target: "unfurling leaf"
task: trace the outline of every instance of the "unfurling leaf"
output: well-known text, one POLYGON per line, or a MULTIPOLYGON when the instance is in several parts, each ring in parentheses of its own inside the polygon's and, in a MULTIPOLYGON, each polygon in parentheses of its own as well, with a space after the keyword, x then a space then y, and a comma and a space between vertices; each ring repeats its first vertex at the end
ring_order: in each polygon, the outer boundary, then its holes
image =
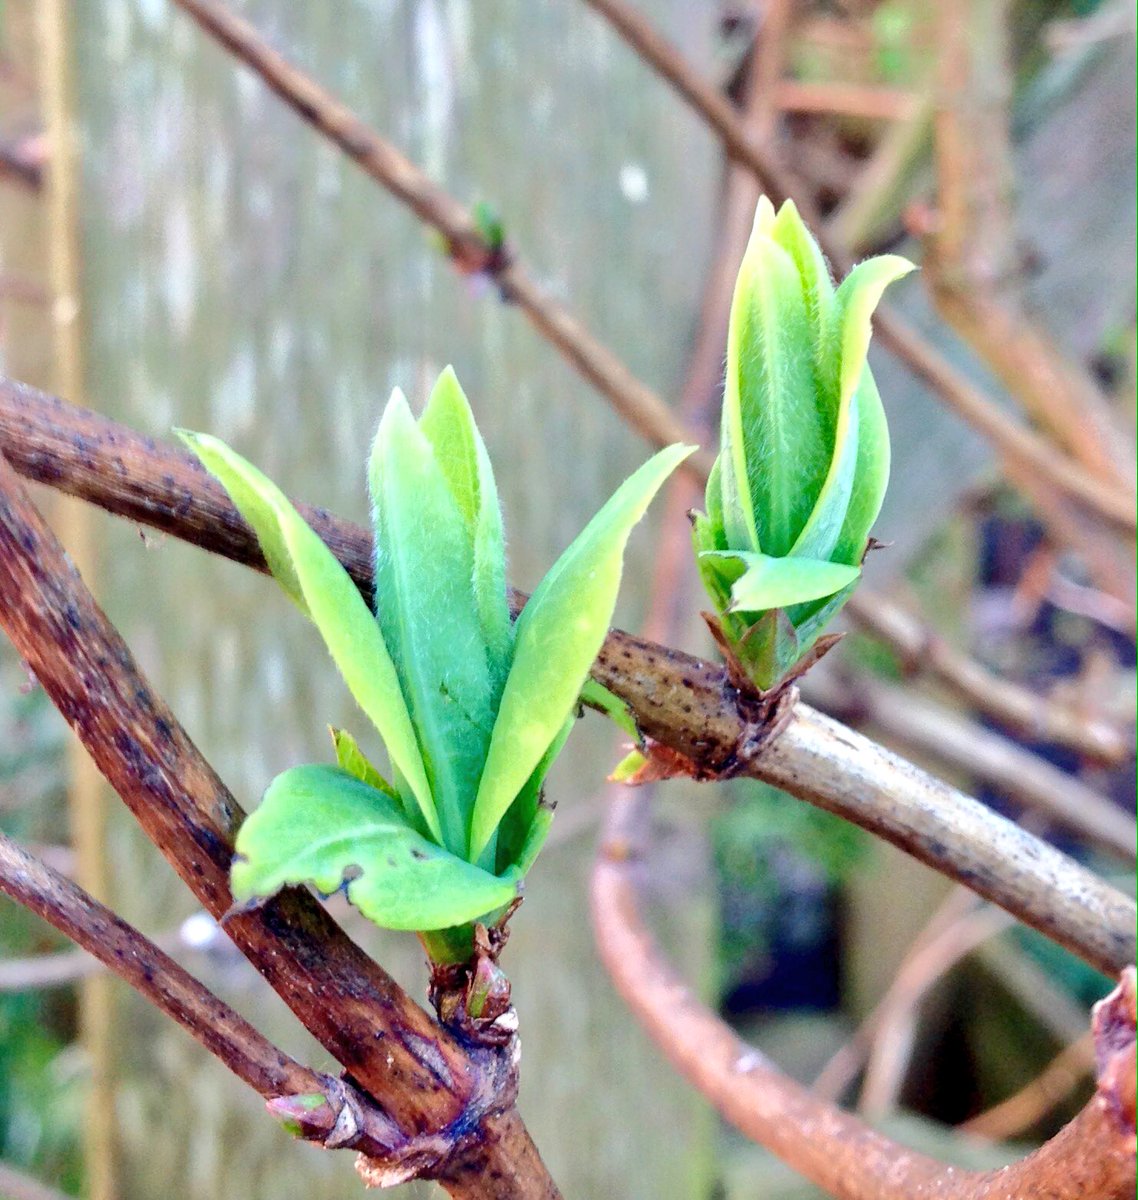
POLYGON ((415 831, 393 799, 336 767, 306 764, 284 772, 273 781, 256 811, 249 816, 239 830, 230 886, 238 903, 273 895, 285 885, 309 883, 326 895, 341 890, 364 915, 387 929, 435 930, 471 922, 511 903, 519 893, 518 877, 498 878, 459 858, 415 831))
POLYGON ((415 733, 395 668, 376 622, 350 576, 279 489, 256 468, 217 439, 207 435, 180 431, 180 436, 229 491, 232 499, 259 537, 262 547, 273 546, 275 561, 266 554, 271 569, 284 572, 283 586, 298 588, 304 604, 354 698, 381 734, 393 763, 410 788, 430 832, 441 839, 441 829, 415 733))
POLYGON ((836 290, 819 247, 789 201, 777 213, 763 197, 739 273, 730 316, 720 451, 706 488, 706 514, 693 514, 693 542, 702 579, 720 616, 722 630, 735 656, 760 691, 771 690, 790 672, 845 601, 858 577, 871 526, 880 509, 889 472, 889 444, 884 412, 867 360, 872 313, 886 285, 913 269, 910 263, 894 255, 862 262, 836 290))
POLYGON ((318 627, 348 686, 385 741, 391 762, 390 784, 345 731, 332 731, 338 767, 302 766, 279 775, 240 831, 231 882, 238 903, 265 898, 287 884, 309 883, 327 894, 342 889, 363 913, 382 927, 417 930, 437 963, 460 961, 474 949, 472 923, 497 921, 509 910, 548 833, 554 808, 542 795, 542 784, 575 721, 581 699, 597 704, 634 736, 639 736, 625 704, 586 678, 612 617, 627 536, 662 483, 691 449, 677 446, 660 452, 621 486, 543 580, 515 625, 506 602, 504 535, 493 471, 466 398, 449 367, 440 377, 418 422, 400 391, 394 391, 380 422, 368 466, 375 535, 374 614, 335 557, 274 484, 229 448, 207 435, 183 435, 254 528, 276 578, 318 627))
POLYGON ((590 668, 602 644, 615 605, 625 544, 631 531, 666 478, 695 448, 675 445, 658 453, 626 480, 555 563, 527 603, 516 623, 514 657, 502 698, 474 808, 471 827, 470 859, 477 861, 498 824, 574 708, 590 668))

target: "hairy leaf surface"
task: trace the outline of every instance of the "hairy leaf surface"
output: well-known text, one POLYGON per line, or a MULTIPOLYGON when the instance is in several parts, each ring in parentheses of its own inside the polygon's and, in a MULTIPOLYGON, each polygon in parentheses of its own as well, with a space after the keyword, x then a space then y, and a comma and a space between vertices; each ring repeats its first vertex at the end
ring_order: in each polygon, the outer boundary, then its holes
POLYGON ((745 566, 744 572, 732 585, 730 611, 761 612, 769 609, 782 608, 830 596, 855 581, 860 572, 858 568, 823 560, 794 557, 781 558, 760 554, 727 551, 712 552, 708 557, 737 559, 745 566))
POLYGON ((473 553, 461 512, 436 461, 432 445, 417 426, 401 393, 396 392, 388 403, 377 434, 369 469, 376 534, 375 611, 413 717, 445 844, 454 854, 465 854, 470 800, 477 787, 492 727, 495 696, 472 589, 473 553))
POLYGON ((498 825, 574 709, 586 677, 604 639, 616 601, 624 550, 629 534, 668 475, 695 448, 675 445, 659 452, 624 482, 553 566, 524 608, 516 624, 514 660, 507 680, 474 807, 470 839, 470 858, 476 862, 498 825))
POLYGON ((411 828, 395 801, 337 767, 308 765, 289 769, 273 781, 259 807, 239 829, 230 883, 237 902, 271 896, 288 884, 310 883, 326 895, 344 888, 351 903, 376 924, 389 929, 436 930, 466 923, 510 903, 519 892, 516 877, 498 878, 449 853, 411 828))
MULTIPOLYGON (((298 588, 304 607, 319 630, 332 657, 354 698, 381 734, 395 768, 410 790, 430 831, 441 840, 441 829, 415 733, 392 660, 376 621, 349 575, 316 533, 304 521, 278 487, 251 464, 215 437, 182 431, 181 437, 230 493, 235 504, 255 530, 263 547, 270 546, 285 575, 281 586, 298 588)), ((275 575, 278 567, 265 551, 275 575)))

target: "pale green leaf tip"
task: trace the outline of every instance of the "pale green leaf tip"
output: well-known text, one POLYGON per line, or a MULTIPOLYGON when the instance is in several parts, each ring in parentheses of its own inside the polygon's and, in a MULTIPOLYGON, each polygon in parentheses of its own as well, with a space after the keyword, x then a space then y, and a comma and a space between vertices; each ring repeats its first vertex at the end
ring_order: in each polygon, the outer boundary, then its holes
POLYGON ((639 749, 634 749, 615 766, 608 778, 609 782, 623 784, 634 778, 639 771, 646 765, 647 759, 639 749))
POLYGON ((776 218, 776 212, 770 199, 765 194, 759 197, 753 225, 752 234, 759 233, 769 236, 769 232, 776 218))

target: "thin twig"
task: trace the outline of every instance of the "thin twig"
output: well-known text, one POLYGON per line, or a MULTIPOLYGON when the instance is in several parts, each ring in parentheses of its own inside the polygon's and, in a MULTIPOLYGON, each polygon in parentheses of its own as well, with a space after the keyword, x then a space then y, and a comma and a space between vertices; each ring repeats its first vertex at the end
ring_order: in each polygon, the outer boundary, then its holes
MULTIPOLYGON (((877 1020, 877 1014, 888 993, 888 989, 873 1010, 866 1016, 850 1038, 832 1054, 815 1078, 810 1088, 814 1094, 826 1100, 838 1102, 861 1071, 867 1056, 877 1020)), ((909 963, 920 956, 924 950, 977 910, 979 902, 971 892, 961 886, 951 889, 913 939, 900 964, 890 988, 895 987, 898 976, 904 974, 909 963)))
POLYGON ((1093 1041, 1089 1032, 1064 1048, 1045 1068, 1042 1072, 1016 1093, 958 1126, 961 1133, 995 1142, 1005 1142, 1020 1136, 1067 1099, 1076 1088, 1093 1073, 1095 1062, 1093 1041))
POLYGON ((861 168, 856 180, 826 222, 827 235, 834 243, 848 247, 852 254, 858 255, 880 238, 887 225, 898 223, 905 202, 902 191, 930 146, 933 109, 932 87, 925 87, 908 119, 889 128, 881 136, 870 158, 861 168))
POLYGON ((959 651, 895 602, 880 604, 860 593, 861 602, 847 607, 856 624, 884 640, 899 653, 902 667, 907 672, 932 672, 937 680, 966 702, 1021 735, 1072 749, 1097 761, 1117 765, 1134 754, 1134 739, 1107 718, 1085 715, 1062 701, 1042 696, 997 675, 959 651))
MULTIPOLYGON (((905 362, 909 369, 937 392, 948 405, 992 443, 1005 462, 1015 468, 1017 483, 1047 482, 1121 530, 1132 533, 1138 526, 1133 497, 1126 489, 1101 482, 1046 443, 1033 432, 1000 410, 888 305, 882 305, 874 319, 880 342, 905 362)), ((586 0, 661 77, 666 79, 721 139, 728 154, 751 169, 776 202, 793 196, 814 227, 831 262, 841 273, 849 268, 849 258, 844 248, 834 243, 804 201, 804 191, 779 160, 769 142, 756 137, 739 118, 732 106, 652 24, 623 0, 586 0)))
MULTIPOLYGON (((81 980, 110 969, 97 958, 82 949, 35 955, 25 958, 0 960, 0 993, 22 992, 69 986, 81 980)), ((175 947, 179 941, 176 935, 154 938, 154 944, 163 949, 175 947)))
MULTIPOLYGON (((505 297, 520 304, 536 327, 579 369, 635 428, 658 443, 699 440, 671 414, 662 400, 642 384, 563 307, 539 289, 516 262, 487 245, 467 212, 343 105, 267 46, 252 27, 212 0, 176 0, 204 26, 261 76, 283 99, 447 239, 452 255, 467 269, 481 269, 493 274, 505 297)), ((735 130, 735 157, 778 197, 801 191, 798 181, 766 151, 767 139, 750 130, 733 106, 642 21, 616 3, 597 3, 607 17, 622 24, 636 47, 648 37, 654 56, 648 59, 674 82, 685 80, 693 103, 703 113, 710 104, 718 131, 735 130)), ((978 421, 996 421, 991 435, 999 437, 999 422, 1008 420, 897 318, 880 314, 878 325, 883 338, 892 339, 912 369, 933 386, 947 388, 978 421)), ((1022 451, 1022 477, 1026 488, 1053 476, 1079 490, 1084 482, 1069 462, 1012 421, 1007 435, 1022 451)), ((1134 513, 1124 499, 1100 487, 1102 500, 1133 525, 1134 513)), ((694 455, 686 463, 695 479, 704 480, 711 461, 707 455, 694 455)), ((854 605, 871 603, 866 596, 854 598, 854 605)), ((835 247, 830 248, 831 257, 839 261, 835 247)))
MULTIPOLYGON (((214 0, 175 0, 203 29, 259 75, 278 96, 378 182, 445 238, 450 255, 463 270, 491 274, 504 300, 518 306, 537 329, 609 401, 625 421, 649 441, 660 446, 692 440, 662 399, 636 378, 616 356, 593 337, 579 321, 527 272, 511 250, 489 245, 469 212, 335 97, 273 50, 251 25, 214 0)), ((711 463, 698 453, 685 463, 686 471, 706 471, 711 463)))
POLYGON ((853 83, 845 81, 808 81, 782 78, 776 85, 774 95, 776 106, 788 112, 829 115, 872 121, 903 121, 911 118, 919 103, 919 97, 896 87, 853 83))
POLYGON ((930 287, 940 313, 984 360, 1029 413, 1091 473, 1125 486, 1129 483, 1120 469, 1126 440, 1098 386, 1057 351, 1054 339, 1040 332, 1024 312, 1014 285, 1019 276, 1011 201, 1013 182, 1010 123, 1012 72, 1008 42, 1012 10, 1008 0, 942 5, 937 8, 938 64, 934 146, 937 165, 938 210, 925 264, 930 287))
POLYGON ((374 1156, 388 1156, 404 1140, 397 1126, 359 1090, 303 1066, 275 1046, 156 945, 68 879, 52 870, 0 833, 0 890, 72 939, 103 966, 128 983, 159 1010, 183 1027, 233 1074, 265 1099, 325 1095, 329 1111, 328 1134, 341 1110, 349 1105, 358 1130, 349 1147, 374 1156))
POLYGON ((984 906, 965 915, 907 959, 874 1012, 872 1027, 868 1034, 866 1071, 858 1108, 865 1119, 877 1123, 896 1108, 913 1050, 921 1001, 937 981, 978 946, 1010 927, 1010 918, 999 910, 984 906))
MULTIPOLYGON (((861 735, 801 704, 781 736, 754 758, 748 749, 755 734, 740 714, 737 696, 721 666, 612 630, 594 666, 594 677, 629 703, 645 735, 712 769, 751 775, 845 818, 892 842, 936 870, 964 884, 1112 975, 1135 959, 1134 902, 1063 855, 968 796, 930 776, 861 735)), ((78 410, 17 383, 0 384, 0 448, 20 473, 260 570, 266 569, 255 535, 239 516, 224 491, 190 456, 85 410, 78 410)), ((370 597, 372 586, 372 540, 367 530, 302 504, 298 508, 370 597)), ((226 822, 226 847, 237 821, 226 822)), ((218 865, 218 885, 224 887, 225 871, 218 865)), ((525 597, 512 593, 515 612, 525 597)))
MULTIPOLYGON (((686 426, 703 434, 709 424, 709 412, 721 394, 723 382, 723 356, 735 279, 747 245, 760 192, 752 174, 731 161, 726 161, 713 260, 705 281, 697 328, 689 354, 678 414, 686 426)), ((677 476, 668 482, 654 563, 651 609, 645 623, 646 635, 658 641, 672 641, 684 613, 690 611, 686 590, 682 585, 684 567, 691 564, 690 532, 683 514, 703 503, 696 486, 704 480, 677 476)), ((764 80, 776 77, 781 65, 788 6, 785 0, 765 5, 762 28, 745 61, 739 78, 743 119, 757 126, 769 125, 776 118, 764 80)))
POLYGON ((662 956, 642 918, 637 893, 644 813, 637 799, 627 793, 615 795, 609 809, 602 853, 593 874, 591 896, 594 928, 601 956, 622 998, 675 1066, 732 1124, 838 1200, 1005 1200, 1014 1196, 1048 1196, 1055 1200, 1122 1200, 1130 1197, 1135 1183, 1133 1086, 1134 1036, 1132 1003, 1113 1001, 1126 1011, 1113 1017, 1099 1041, 1104 1060, 1096 1096, 1058 1136, 1024 1161, 995 1172, 977 1173, 951 1168, 896 1144, 853 1117, 818 1099, 779 1071, 702 1004, 662 956))
POLYGON ((854 677, 831 671, 818 672, 808 682, 807 694, 826 710, 860 726, 867 723, 890 744, 900 743, 923 759, 930 757, 987 784, 996 787, 1002 794, 1132 863, 1138 855, 1138 830, 1133 817, 1094 789, 1003 735, 986 728, 930 698, 889 684, 864 673, 854 677))
MULTIPOLYGON (((164 702, 151 691, 123 641, 101 612, 4 457, 0 456, 0 622, 18 651, 138 821, 208 911, 219 919, 232 907, 228 876, 235 833, 245 814, 197 750, 164 702)), ((235 914, 226 921, 226 932, 309 1029, 384 1108, 409 1141, 427 1131, 443 1131, 474 1116, 478 1142, 462 1160, 448 1164, 444 1184, 452 1195, 548 1200, 558 1194, 510 1101, 486 1112, 485 1091, 501 1078, 502 1060, 490 1051, 469 1049, 415 1005, 390 976, 350 941, 308 893, 290 888, 256 912, 235 914)))

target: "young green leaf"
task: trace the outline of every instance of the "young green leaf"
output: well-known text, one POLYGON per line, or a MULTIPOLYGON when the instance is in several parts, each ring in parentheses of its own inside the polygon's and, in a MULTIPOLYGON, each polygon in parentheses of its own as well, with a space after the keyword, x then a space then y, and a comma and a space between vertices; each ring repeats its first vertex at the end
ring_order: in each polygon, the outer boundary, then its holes
POLYGON ((694 448, 676 445, 659 452, 622 484, 542 580, 516 622, 514 659, 501 701, 473 811, 469 857, 476 862, 493 833, 571 713, 611 620, 619 585, 624 548, 631 531, 666 478, 694 448))
POLYGON ((332 728, 331 733, 338 766, 349 774, 370 786, 382 792, 398 803, 402 803, 399 793, 383 777, 363 753, 354 737, 345 730, 332 728))
POLYGON ((376 530, 375 610, 412 714, 443 833, 442 843, 456 854, 465 855, 469 815, 469 799, 480 776, 494 718, 494 692, 472 588, 473 552, 462 514, 436 460, 433 447, 415 423, 404 397, 396 390, 386 408, 376 437, 369 470, 376 530))
POLYGON ((554 815, 554 807, 543 801, 539 801, 520 848, 512 857, 511 872, 522 879, 530 870, 544 845, 552 826, 554 815))
POLYGON ((351 578, 314 531, 303 520, 282 492, 262 473, 218 439, 181 430, 180 436, 224 486, 264 546, 270 546, 286 574, 281 585, 297 587, 304 607, 319 630, 352 695, 381 734, 395 768, 407 782, 430 831, 441 840, 441 830, 415 734, 394 666, 377 624, 351 578))
POLYGON ((476 605, 492 667, 500 687, 508 671, 512 641, 512 625, 506 598, 505 553, 501 512, 491 463, 467 399, 451 366, 445 367, 434 387, 418 426, 434 448, 436 461, 466 521, 473 545, 473 582, 476 605))
MULTIPOLYGON (((798 271, 810 320, 816 327, 821 328, 831 319, 835 293, 828 266, 818 244, 803 222, 793 201, 788 200, 783 203, 770 227, 771 236, 792 258, 798 271)), ((820 342, 815 349, 816 362, 824 351, 820 342)))
POLYGON ((174 432, 197 456, 203 465, 224 487, 235 506, 255 532, 270 572, 287 595, 306 615, 310 615, 286 540, 281 529, 271 490, 277 490, 270 480, 215 437, 176 427, 174 432))
POLYGON ((525 854, 530 851, 535 858, 552 820, 553 807, 542 803, 542 789, 546 776, 562 749, 576 721, 575 711, 566 721, 502 818, 484 853, 484 857, 494 856, 496 869, 499 874, 511 868, 523 875, 529 864, 522 865, 525 854), (540 832, 540 841, 535 843, 534 823, 540 816, 545 823, 545 832, 540 832))
POLYGON ((259 808, 246 819, 238 834, 230 885, 238 903, 271 896, 288 884, 310 883, 326 895, 344 888, 351 903, 376 924, 389 929, 437 930, 469 922, 510 903, 518 893, 517 877, 498 878, 449 853, 411 828, 392 799, 336 767, 308 765, 289 769, 272 782, 259 808))
POLYGON ((622 731, 639 743, 642 739, 642 735, 637 725, 632 711, 626 702, 592 678, 587 678, 580 693, 580 702, 603 713, 622 731))
POLYGON ((616 766, 607 778, 609 782, 621 784, 627 783, 634 779, 637 775, 647 764, 648 760, 645 755, 640 749, 633 748, 616 766))
POLYGON ((771 609, 782 608, 830 596, 855 581, 860 573, 858 568, 828 561, 793 556, 782 558, 748 552, 713 552, 706 557, 738 559, 745 567, 745 572, 732 584, 730 611, 759 612, 771 609))
POLYGON ((698 571, 704 586, 711 598, 717 612, 724 612, 730 603, 731 587, 745 569, 740 560, 733 556, 724 557, 714 552, 725 550, 724 538, 717 537, 711 518, 697 512, 692 512, 692 537, 698 571))
POLYGON ((773 688, 797 660, 801 652, 800 644, 796 629, 786 609, 777 608, 762 612, 752 622, 749 614, 727 613, 723 618, 726 626, 731 631, 732 649, 741 664, 761 691, 773 688))
POLYGON ((869 533, 881 509, 889 478, 891 452, 889 435, 884 408, 874 379, 867 362, 855 395, 855 402, 859 415, 858 445, 853 485, 843 525, 831 555, 833 561, 859 565, 865 553, 869 533))
POLYGON ((840 349, 840 367, 839 390, 843 403, 856 392, 866 363, 872 330, 871 317, 886 287, 915 269, 914 264, 897 255, 882 255, 857 264, 838 288, 834 312, 840 349))
POLYGON ((830 556, 838 540, 847 514, 854 483, 854 474, 858 453, 860 417, 856 395, 837 410, 837 421, 833 431, 834 441, 833 458, 809 516, 794 542, 790 553, 795 556, 824 559, 830 556))
POLYGON ((813 508, 816 494, 833 458, 833 416, 819 398, 812 352, 815 330, 794 259, 762 229, 758 218, 741 266, 730 317, 723 417, 722 483, 725 523, 731 548, 749 548, 776 555, 787 555, 813 508), (737 502, 750 517, 754 544, 738 541, 731 529, 731 509, 737 502), (747 496, 731 497, 728 491, 745 488, 747 496))

